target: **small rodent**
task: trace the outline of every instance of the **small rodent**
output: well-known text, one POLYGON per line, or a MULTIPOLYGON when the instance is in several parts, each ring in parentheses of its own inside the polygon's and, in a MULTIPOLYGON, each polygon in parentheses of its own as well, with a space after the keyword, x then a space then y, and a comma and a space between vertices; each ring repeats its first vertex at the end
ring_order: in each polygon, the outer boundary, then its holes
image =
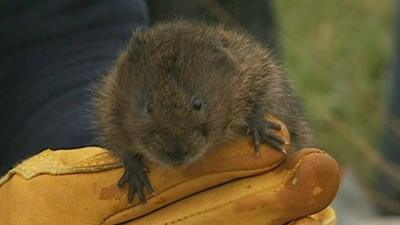
POLYGON ((279 125, 264 119, 266 114, 275 115, 288 126, 294 149, 310 145, 311 139, 310 129, 301 111, 298 100, 294 94, 283 71, 274 59, 272 51, 263 46, 247 34, 226 28, 219 25, 214 26, 184 21, 175 21, 156 25, 148 30, 135 32, 126 50, 121 54, 113 68, 95 88, 95 122, 102 144, 124 160, 125 171, 118 183, 120 187, 127 182, 129 186, 128 199, 132 203, 135 194, 145 203, 145 191, 154 191, 147 177, 146 160, 154 160, 170 166, 175 166, 189 163, 201 157, 204 152, 228 140, 247 135, 252 135, 257 153, 260 143, 267 143, 277 149, 281 149, 284 141, 274 134, 274 130, 280 129, 279 125))

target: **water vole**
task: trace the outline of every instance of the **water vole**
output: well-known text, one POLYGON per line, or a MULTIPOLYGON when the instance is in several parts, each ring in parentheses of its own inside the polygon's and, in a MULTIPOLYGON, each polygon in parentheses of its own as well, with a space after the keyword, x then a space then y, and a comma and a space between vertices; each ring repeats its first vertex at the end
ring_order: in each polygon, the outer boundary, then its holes
POLYGON ((119 182, 119 186, 129 183, 128 199, 131 203, 135 194, 145 203, 144 190, 153 191, 150 183, 147 178, 145 166, 147 160, 154 160, 170 166, 187 164, 202 156, 205 151, 228 140, 249 134, 253 136, 256 152, 260 143, 267 143, 278 150, 282 148, 283 140, 274 134, 274 129, 281 129, 278 125, 263 118, 268 113, 274 115, 284 122, 290 131, 294 149, 312 144, 309 126, 303 117, 299 103, 288 83, 283 71, 276 62, 271 51, 264 47, 247 34, 227 29, 222 26, 212 26, 182 21, 158 24, 146 32, 136 32, 131 40, 127 49, 121 54, 114 67, 97 87, 95 93, 95 123, 104 146, 117 154, 124 160, 125 172, 119 182))

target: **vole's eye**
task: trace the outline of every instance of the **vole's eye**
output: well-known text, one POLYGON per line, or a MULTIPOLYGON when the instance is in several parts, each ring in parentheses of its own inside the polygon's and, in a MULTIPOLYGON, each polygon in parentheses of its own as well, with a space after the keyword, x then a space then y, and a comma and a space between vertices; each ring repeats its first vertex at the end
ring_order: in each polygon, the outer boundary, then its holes
POLYGON ((201 99, 197 97, 194 97, 192 100, 192 106, 194 110, 200 110, 202 108, 202 104, 203 104, 201 99))
POLYGON ((153 107, 152 103, 147 103, 146 106, 146 112, 148 113, 152 113, 153 109, 153 107))

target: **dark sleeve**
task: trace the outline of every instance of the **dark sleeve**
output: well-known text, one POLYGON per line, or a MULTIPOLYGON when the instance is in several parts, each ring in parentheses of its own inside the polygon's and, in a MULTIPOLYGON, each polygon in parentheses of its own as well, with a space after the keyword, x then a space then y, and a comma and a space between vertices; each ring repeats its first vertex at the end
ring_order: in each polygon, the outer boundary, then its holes
POLYGON ((89 85, 103 75, 110 67, 118 54, 126 45, 133 31, 140 27, 148 27, 149 21, 146 4, 141 0, 54 0, 19 1, 7 0, 0 3, 0 110, 1 125, 0 134, 0 174, 4 173, 18 161, 45 148, 69 148, 96 144, 93 133, 89 130, 90 113, 90 98, 89 85))
POLYGON ((251 34, 263 43, 267 45, 279 53, 279 48, 277 38, 276 24, 272 1, 258 0, 245 1, 241 0, 187 1, 189 0, 146 0, 148 4, 151 17, 151 23, 153 24, 164 20, 168 20, 176 18, 180 18, 204 21, 214 23, 221 23, 232 26, 236 28, 243 29, 251 34))

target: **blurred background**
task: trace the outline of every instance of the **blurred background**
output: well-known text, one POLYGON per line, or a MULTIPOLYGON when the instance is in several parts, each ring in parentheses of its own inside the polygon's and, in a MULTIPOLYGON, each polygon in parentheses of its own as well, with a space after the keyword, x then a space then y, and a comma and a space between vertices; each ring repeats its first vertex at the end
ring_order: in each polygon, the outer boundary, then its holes
POLYGON ((396 2, 388 0, 378 1, 358 1, 342 0, 321 2, 316 0, 300 1, 281 0, 274 2, 276 13, 283 64, 303 100, 310 119, 314 127, 319 145, 337 158, 343 166, 343 183, 335 204, 340 224, 373 224, 400 224, 400 220, 371 218, 383 215, 400 215, 400 172, 399 168, 400 140, 399 106, 400 102, 399 90, 400 86, 396 47, 399 41, 395 38, 400 17, 396 13, 396 2), (395 79, 396 75, 397 85, 393 83, 395 79))

